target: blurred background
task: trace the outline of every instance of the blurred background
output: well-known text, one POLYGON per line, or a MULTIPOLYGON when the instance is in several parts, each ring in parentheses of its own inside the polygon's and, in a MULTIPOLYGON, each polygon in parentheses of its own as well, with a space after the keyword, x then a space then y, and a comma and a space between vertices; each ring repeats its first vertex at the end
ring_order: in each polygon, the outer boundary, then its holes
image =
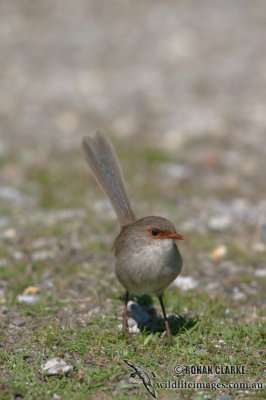
POLYGON ((72 149, 78 146, 80 136, 102 129, 115 136, 136 140, 151 146, 165 147, 175 151, 187 141, 203 139, 211 146, 212 141, 219 140, 230 142, 231 157, 227 162, 237 163, 237 155, 244 149, 246 162, 251 162, 252 156, 261 146, 266 123, 265 105, 266 101, 265 17, 266 9, 264 1, 218 1, 200 0, 193 4, 186 1, 142 1, 112 0, 107 2, 78 0, 40 1, 15 0, 11 2, 3 0, 0 5, 1 17, 0 37, 1 45, 1 149, 16 146, 26 148, 54 147, 72 149))
MULTIPOLYGON (((30 284, 52 291, 53 280, 61 276, 56 284, 59 296, 76 296, 94 289, 96 281, 100 292, 105 283, 98 279, 105 267, 108 279, 115 279, 104 255, 110 247, 118 229, 111 207, 89 175, 79 147, 81 137, 102 129, 111 138, 119 154, 134 207, 139 216, 158 214, 168 217, 176 223, 178 231, 188 239, 181 245, 185 260, 184 274, 193 278, 188 284, 191 288, 202 285, 215 293, 224 291, 238 301, 253 298, 257 305, 260 291, 257 277, 264 276, 263 261, 266 233, 265 211, 266 103, 266 5, 264 0, 209 1, 109 0, 60 0, 56 1, 2 0, 0 4, 0 42, 1 50, 0 73, 0 180, 1 215, 0 220, 2 254, 0 264, 2 269, 1 298, 13 298, 30 284), (85 273, 90 282, 78 277, 76 265, 88 270, 94 261, 101 272, 85 273), (68 264, 70 273, 65 284, 60 273, 68 264), (16 272, 12 278, 11 264, 16 272)), ((119 284, 117 283, 105 290, 121 292, 119 284)))

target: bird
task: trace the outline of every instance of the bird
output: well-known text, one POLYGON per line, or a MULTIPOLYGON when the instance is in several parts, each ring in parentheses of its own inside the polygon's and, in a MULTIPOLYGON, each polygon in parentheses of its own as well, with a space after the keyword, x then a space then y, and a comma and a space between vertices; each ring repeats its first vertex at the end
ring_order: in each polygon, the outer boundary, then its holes
POLYGON ((183 262, 182 257, 176 244, 176 240, 181 240, 185 238, 177 232, 173 223, 164 217, 156 216, 149 216, 138 219, 132 209, 126 188, 122 170, 113 146, 103 133, 98 132, 92 136, 85 136, 82 140, 82 149, 90 169, 95 179, 110 201, 120 224, 120 232, 114 242, 113 249, 116 260, 115 267, 115 273, 119 281, 126 291, 123 315, 123 333, 128 336, 127 311, 127 306, 130 294, 139 296, 144 294, 157 296, 162 310, 167 338, 170 339, 171 333, 163 301, 164 291, 181 272, 183 262))

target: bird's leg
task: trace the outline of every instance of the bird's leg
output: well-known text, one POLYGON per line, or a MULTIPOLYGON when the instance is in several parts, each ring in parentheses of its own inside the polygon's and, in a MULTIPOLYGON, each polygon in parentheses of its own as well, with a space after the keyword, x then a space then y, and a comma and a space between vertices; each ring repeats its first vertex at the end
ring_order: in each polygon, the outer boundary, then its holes
POLYGON ((171 332, 169 326, 166 314, 165 309, 163 302, 162 295, 160 295, 159 298, 160 303, 162 310, 164 318, 165 325, 167 337, 169 341, 171 337, 171 332))
POLYGON ((127 305, 128 301, 129 293, 130 292, 126 291, 124 307, 123 318, 123 332, 126 336, 129 332, 127 322, 127 305))

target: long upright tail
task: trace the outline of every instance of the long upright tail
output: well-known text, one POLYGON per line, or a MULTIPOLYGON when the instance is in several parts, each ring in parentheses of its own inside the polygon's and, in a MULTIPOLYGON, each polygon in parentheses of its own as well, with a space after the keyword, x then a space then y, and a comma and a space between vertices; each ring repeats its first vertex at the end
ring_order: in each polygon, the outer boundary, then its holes
POLYGON ((122 226, 132 222, 136 219, 135 215, 131 208, 130 202, 126 191, 123 176, 117 156, 112 145, 106 137, 100 133, 96 133, 95 137, 84 137, 82 141, 82 145, 86 159, 95 178, 103 190, 110 200, 116 214, 121 225, 122 226))

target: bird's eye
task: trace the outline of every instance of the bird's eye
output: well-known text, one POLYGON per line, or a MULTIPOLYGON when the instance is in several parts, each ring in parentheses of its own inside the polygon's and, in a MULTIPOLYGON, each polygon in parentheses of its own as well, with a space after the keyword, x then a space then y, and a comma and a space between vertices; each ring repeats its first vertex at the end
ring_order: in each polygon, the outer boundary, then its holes
POLYGON ((158 234, 158 230, 157 229, 153 229, 152 231, 152 235, 155 236, 159 235, 158 234))

